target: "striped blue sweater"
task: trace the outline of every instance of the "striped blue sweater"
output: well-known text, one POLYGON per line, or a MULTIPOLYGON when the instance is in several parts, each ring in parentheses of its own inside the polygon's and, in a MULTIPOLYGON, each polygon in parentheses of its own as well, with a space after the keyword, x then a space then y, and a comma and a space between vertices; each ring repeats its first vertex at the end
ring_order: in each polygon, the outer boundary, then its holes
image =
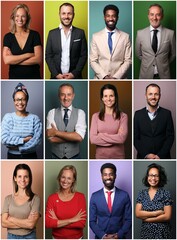
POLYGON ((11 147, 15 146, 18 147, 18 150, 10 150, 8 151, 14 154, 27 153, 31 153, 36 151, 36 146, 40 143, 42 136, 42 124, 38 116, 33 114, 29 114, 28 116, 24 117, 19 116, 14 112, 12 113, 7 113, 3 118, 1 128, 1 138, 2 144, 6 145, 7 147, 11 147), (32 138, 27 142, 25 144, 23 139, 28 136, 32 136, 32 138))

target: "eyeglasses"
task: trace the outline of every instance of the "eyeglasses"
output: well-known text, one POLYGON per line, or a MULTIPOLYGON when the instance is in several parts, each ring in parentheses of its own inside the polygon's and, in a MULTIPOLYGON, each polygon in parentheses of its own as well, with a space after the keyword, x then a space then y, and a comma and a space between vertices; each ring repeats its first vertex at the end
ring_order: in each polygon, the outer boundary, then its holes
POLYGON ((20 98, 22 99, 18 98, 13 100, 15 101, 13 102, 17 102, 17 103, 21 102, 25 102, 28 101, 24 98, 20 98))
POLYGON ((159 178, 159 175, 155 174, 149 174, 148 177, 153 178, 154 177, 155 178, 159 178))

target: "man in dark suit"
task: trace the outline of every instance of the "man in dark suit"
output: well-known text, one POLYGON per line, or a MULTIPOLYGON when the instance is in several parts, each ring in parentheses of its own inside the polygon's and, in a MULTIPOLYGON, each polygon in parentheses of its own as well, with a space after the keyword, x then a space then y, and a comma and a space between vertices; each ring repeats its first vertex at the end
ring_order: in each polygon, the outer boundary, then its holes
POLYGON ((131 202, 128 193, 114 186, 115 181, 116 177, 116 166, 111 163, 104 163, 100 169, 104 188, 92 194, 90 202, 90 226, 92 230, 95 234, 95 239, 120 239, 125 238, 126 235, 131 228, 132 221, 131 219, 132 213, 131 202))
POLYGON ((163 8, 158 4, 154 4, 149 7, 148 16, 150 24, 147 28, 139 30, 137 33, 136 42, 136 53, 137 57, 141 60, 141 64, 139 78, 142 79, 154 79, 152 78, 171 79, 170 72, 170 63, 175 59, 176 53, 176 47, 175 34, 173 30, 166 28, 161 25, 161 21, 163 18, 163 8))
POLYGON ((60 22, 59 28, 54 29, 50 31, 48 36, 46 48, 46 61, 49 69, 51 73, 51 79, 82 79, 82 71, 87 60, 87 45, 84 30, 72 26, 72 22, 74 18, 74 6, 69 3, 63 3, 59 9, 60 22))
POLYGON ((137 159, 169 159, 171 158, 170 154, 170 150, 173 144, 174 138, 174 129, 172 117, 170 111, 166 109, 159 106, 159 102, 161 95, 161 89, 157 84, 151 83, 146 87, 146 91, 145 95, 147 103, 147 107, 144 108, 135 112, 134 121, 134 145, 137 151, 137 159))

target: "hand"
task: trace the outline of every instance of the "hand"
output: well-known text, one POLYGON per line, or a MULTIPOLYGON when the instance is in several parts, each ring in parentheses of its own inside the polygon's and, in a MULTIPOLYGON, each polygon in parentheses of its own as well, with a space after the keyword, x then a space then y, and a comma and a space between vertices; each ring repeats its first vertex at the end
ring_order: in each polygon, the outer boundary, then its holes
POLYGON ((162 210, 156 210, 155 213, 156 217, 160 215, 164 214, 164 211, 162 210))
POLYGON ((28 217, 29 220, 33 220, 34 218, 38 217, 39 213, 35 211, 34 211, 30 212, 30 213, 28 217))
POLYGON ((105 239, 118 239, 118 234, 116 233, 112 234, 107 234, 102 238, 105 239))
POLYGON ((156 155, 151 153, 147 155, 146 158, 147 159, 156 159, 156 155))
POLYGON ((48 138, 53 137, 57 136, 56 135, 57 130, 55 126, 53 125, 55 124, 51 124, 51 128, 49 129, 47 129, 46 133, 48 138))
POLYGON ((64 78, 63 74, 58 74, 56 77, 56 79, 64 79, 64 78))
POLYGON ((53 209, 50 209, 49 212, 49 216, 51 219, 55 219, 58 220, 58 219, 53 209))
POLYGON ((8 48, 7 53, 8 56, 12 55, 12 53, 10 49, 11 48, 8 48))
POLYGON ((86 220, 86 211, 82 211, 82 209, 72 218, 71 219, 71 223, 78 222, 76 221, 86 220))
POLYGON ((28 136, 23 139, 24 143, 28 142, 31 138, 32 140, 32 136, 28 136))
POLYGON ((74 79, 74 75, 71 73, 65 73, 67 74, 63 74, 63 78, 66 79, 74 79))
POLYGON ((117 78, 110 76, 112 75, 107 75, 102 79, 115 79, 117 78))

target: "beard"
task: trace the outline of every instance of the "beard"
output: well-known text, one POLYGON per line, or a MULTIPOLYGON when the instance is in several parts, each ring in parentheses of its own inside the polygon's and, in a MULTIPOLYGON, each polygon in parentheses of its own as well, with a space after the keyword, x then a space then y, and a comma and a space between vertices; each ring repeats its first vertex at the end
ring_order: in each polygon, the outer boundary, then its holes
POLYGON ((108 24, 110 23, 105 21, 105 23, 106 27, 112 31, 116 28, 117 21, 112 23, 113 24, 108 24))
POLYGON ((107 179, 109 180, 103 180, 103 183, 105 187, 106 188, 110 190, 114 187, 115 180, 107 179), (109 182, 108 183, 108 181, 109 181, 109 182))

